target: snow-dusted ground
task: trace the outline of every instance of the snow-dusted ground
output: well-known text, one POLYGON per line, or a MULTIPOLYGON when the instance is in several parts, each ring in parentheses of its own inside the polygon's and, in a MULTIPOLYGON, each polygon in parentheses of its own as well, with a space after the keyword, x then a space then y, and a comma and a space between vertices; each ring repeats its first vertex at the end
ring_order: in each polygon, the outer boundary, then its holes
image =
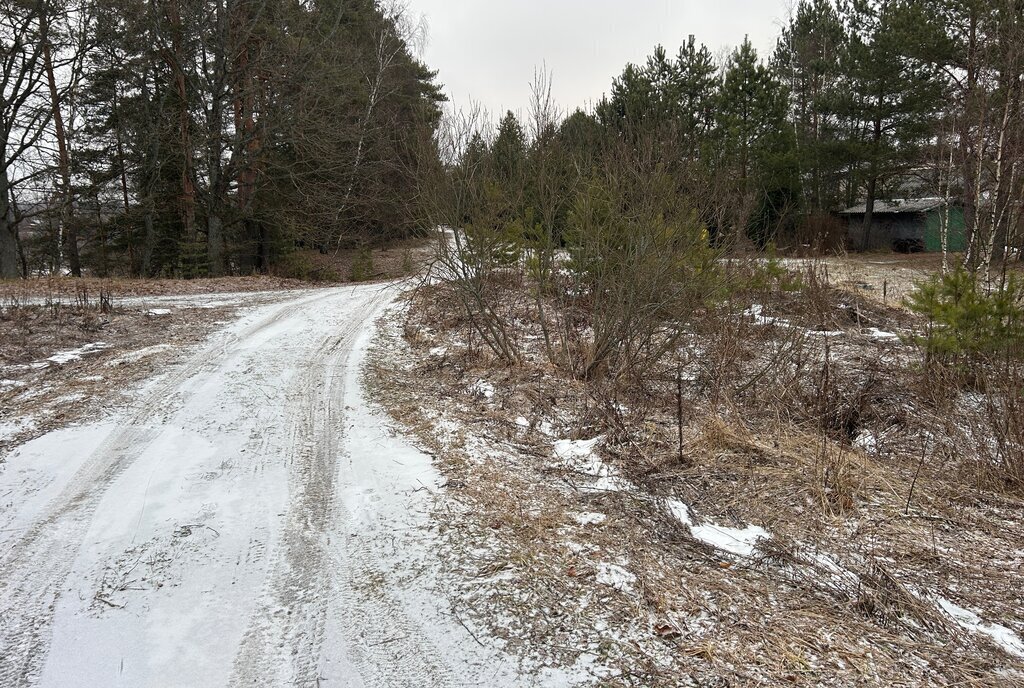
POLYGON ((398 290, 393 286, 371 285, 292 293, 274 303, 253 299, 241 319, 211 337, 207 345, 138 391, 133 406, 110 418, 53 432, 15 449, 0 473, 0 686, 368 686, 523 685, 511 661, 452 616, 442 593, 427 510, 438 479, 428 457, 403 441, 367 403, 359 375, 375 320, 398 290))

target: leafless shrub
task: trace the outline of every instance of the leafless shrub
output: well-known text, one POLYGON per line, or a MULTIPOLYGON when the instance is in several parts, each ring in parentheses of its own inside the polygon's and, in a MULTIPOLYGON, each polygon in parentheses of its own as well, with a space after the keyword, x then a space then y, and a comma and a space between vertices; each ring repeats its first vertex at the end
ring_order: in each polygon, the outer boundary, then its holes
POLYGON ((442 173, 424 175, 422 193, 426 201, 427 214, 432 224, 441 229, 436 250, 435 274, 453 287, 455 295, 469 317, 475 332, 496 357, 507 363, 515 363, 520 357, 514 334, 501 311, 501 279, 508 278, 518 262, 518 248, 506 231, 508 200, 505 191, 490 181, 483 136, 485 124, 480 111, 476 110, 449 116, 442 126, 436 142, 446 167, 442 173))
POLYGON ((712 254, 706 246, 703 231, 692 212, 680 207, 666 207, 664 199, 671 197, 666 177, 645 174, 643 167, 618 167, 618 171, 585 185, 571 211, 569 227, 569 265, 576 304, 585 309, 586 317, 578 321, 586 333, 575 333, 582 345, 575 360, 567 361, 572 372, 581 379, 639 377, 649 373, 671 351, 676 350, 692 312, 706 305, 715 279, 712 254))

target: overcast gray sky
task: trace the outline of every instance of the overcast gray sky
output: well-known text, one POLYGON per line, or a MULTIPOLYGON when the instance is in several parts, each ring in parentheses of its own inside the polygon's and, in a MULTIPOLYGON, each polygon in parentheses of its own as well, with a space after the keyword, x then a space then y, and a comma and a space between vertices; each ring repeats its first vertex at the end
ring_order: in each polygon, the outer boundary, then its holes
POLYGON ((568 110, 596 101, 628 62, 641 63, 659 42, 673 54, 691 33, 715 53, 740 43, 746 33, 762 55, 773 47, 788 0, 408 0, 412 12, 426 17, 429 32, 423 59, 433 68, 440 70, 439 79, 457 106, 464 106, 471 99, 484 105, 494 118, 508 109, 525 112, 529 97, 529 84, 536 68, 545 63, 553 75, 553 92, 560 108, 568 110))

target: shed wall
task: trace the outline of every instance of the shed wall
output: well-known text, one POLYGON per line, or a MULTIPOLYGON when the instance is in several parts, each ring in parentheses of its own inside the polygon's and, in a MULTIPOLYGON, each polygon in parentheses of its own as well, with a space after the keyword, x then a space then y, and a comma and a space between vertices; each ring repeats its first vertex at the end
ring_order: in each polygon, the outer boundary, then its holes
MULTIPOLYGON (((966 226, 963 208, 950 208, 948 216, 947 243, 947 250, 954 252, 964 251, 965 246, 965 230, 966 226)), ((929 213, 927 217, 927 224, 925 236, 925 246, 927 251, 937 252, 942 250, 940 229, 946 218, 944 210, 939 209, 929 213)))
MULTIPOLYGON (((945 210, 940 208, 926 213, 876 213, 873 217, 873 223, 868 249, 873 250, 894 248, 894 242, 902 240, 917 240, 922 242, 925 250, 931 252, 941 251, 941 241, 940 232, 941 224, 946 219, 945 210)), ((949 252, 958 252, 964 250, 965 242, 965 226, 963 208, 950 208, 948 217, 947 244, 949 252)), ((863 243, 864 214, 846 215, 847 224, 848 246, 854 249, 860 249, 863 243)))

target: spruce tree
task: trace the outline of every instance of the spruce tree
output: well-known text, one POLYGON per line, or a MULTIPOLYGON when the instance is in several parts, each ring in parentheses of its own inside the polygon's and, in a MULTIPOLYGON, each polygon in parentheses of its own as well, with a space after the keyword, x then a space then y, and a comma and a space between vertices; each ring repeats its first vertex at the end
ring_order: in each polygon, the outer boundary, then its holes
POLYGON ((494 172, 499 181, 509 186, 516 186, 520 183, 526 160, 526 143, 523 129, 514 113, 509 110, 499 123, 497 134, 491 148, 491 153, 494 172))

